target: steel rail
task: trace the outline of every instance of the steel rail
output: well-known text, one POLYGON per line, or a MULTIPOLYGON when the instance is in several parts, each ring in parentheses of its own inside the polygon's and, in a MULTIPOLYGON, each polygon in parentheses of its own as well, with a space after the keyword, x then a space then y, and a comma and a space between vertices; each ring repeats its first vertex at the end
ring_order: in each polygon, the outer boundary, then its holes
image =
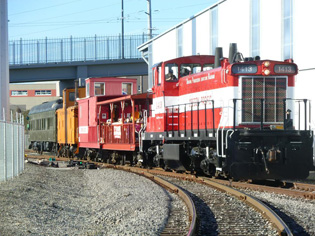
POLYGON ((294 185, 294 189, 291 189, 267 186, 254 184, 250 184, 241 182, 230 182, 226 180, 223 180, 215 179, 211 181, 213 181, 220 184, 227 185, 231 187, 247 189, 249 189, 257 191, 262 191, 262 190, 274 193, 280 194, 284 194, 288 196, 295 197, 299 197, 309 199, 315 199, 314 185, 310 185, 299 183, 291 183, 294 185))
POLYGON ((255 208, 262 213, 265 217, 269 219, 273 225, 277 228, 279 235, 285 235, 289 236, 293 235, 289 228, 281 218, 271 209, 266 205, 256 198, 253 197, 242 192, 225 185, 215 182, 211 180, 207 180, 202 178, 197 178, 198 182, 202 183, 228 193, 240 199, 249 205, 253 206, 255 208))
MULTIPOLYGON (((253 207, 259 211, 263 215, 274 225, 280 235, 293 236, 293 234, 283 220, 271 209, 266 205, 259 200, 240 191, 233 188, 217 182, 192 175, 185 175, 174 173, 170 173, 158 170, 146 170, 146 172, 168 176, 174 177, 186 180, 193 181, 210 186, 219 190, 223 191, 240 199, 249 205, 253 207)), ((145 171, 142 169, 143 173, 145 171)))
POLYGON ((197 226, 197 215, 195 206, 192 200, 189 195, 185 193, 182 189, 163 179, 153 174, 148 170, 146 170, 139 168, 124 166, 119 166, 108 164, 103 164, 104 167, 127 171, 133 173, 144 176, 149 179, 172 192, 175 193, 183 200, 187 207, 189 212, 189 216, 190 226, 188 231, 187 236, 192 236, 196 234, 197 226))
POLYGON ((314 192, 314 200, 315 198, 315 184, 311 184, 303 183, 293 182, 294 189, 305 190, 305 191, 314 192))

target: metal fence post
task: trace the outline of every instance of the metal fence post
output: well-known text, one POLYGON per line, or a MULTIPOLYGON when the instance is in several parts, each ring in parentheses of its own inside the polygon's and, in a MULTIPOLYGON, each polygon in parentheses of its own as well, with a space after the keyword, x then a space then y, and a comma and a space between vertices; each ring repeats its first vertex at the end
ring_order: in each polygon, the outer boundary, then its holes
POLYGON ((12 47, 13 60, 13 64, 15 64, 16 63, 15 58, 15 42, 13 42, 12 47))
POLYGON ((7 167, 6 152, 6 141, 7 143, 6 138, 6 125, 5 114, 5 110, 3 107, 3 114, 4 128, 4 132, 3 134, 4 140, 3 144, 4 142, 4 179, 6 182, 7 178, 7 167))
POLYGON ((70 36, 70 61, 74 60, 73 59, 73 50, 72 46, 73 46, 72 36, 70 36))
POLYGON ((17 118, 16 122, 17 128, 17 144, 18 142, 17 149, 17 165, 16 167, 17 171, 17 175, 19 175, 20 165, 20 158, 21 158, 19 154, 20 154, 19 151, 19 144, 20 146, 19 139, 19 125, 18 118, 18 114, 16 114, 16 118, 17 118))
POLYGON ((20 40, 20 64, 23 64, 23 42, 21 37, 20 40))
POLYGON ((119 56, 121 60, 122 58, 122 51, 121 46, 122 48, 121 44, 122 46, 121 37, 121 36, 119 33, 119 56))
POLYGON ((37 42, 37 63, 40 63, 40 45, 38 39, 37 42))
POLYGON ((107 36, 107 41, 106 39, 107 45, 107 59, 109 59, 109 38, 107 36))
POLYGON ((60 54, 61 62, 63 62, 63 39, 61 39, 60 44, 61 44, 60 47, 60 54))
POLYGON ((45 58, 46 64, 48 61, 48 41, 46 36, 45 38, 45 58))
POLYGON ((14 144, 13 146, 14 142, 14 122, 12 110, 11 111, 11 119, 12 127, 11 125, 12 137, 12 176, 14 176, 14 144))
POLYGON ((129 54, 129 58, 132 58, 132 38, 130 35, 130 41, 129 54))
POLYGON ((86 61, 86 38, 84 38, 84 61, 86 61))
POLYGON ((24 155, 25 143, 25 132, 23 132, 24 130, 24 117, 21 113, 21 117, 22 125, 20 128, 21 128, 22 132, 23 135, 20 136, 21 140, 22 147, 21 151, 22 165, 21 169, 20 171, 24 170, 24 161, 25 153, 24 155))
POLYGON ((95 44, 95 60, 97 60, 97 35, 95 34, 94 42, 95 44))

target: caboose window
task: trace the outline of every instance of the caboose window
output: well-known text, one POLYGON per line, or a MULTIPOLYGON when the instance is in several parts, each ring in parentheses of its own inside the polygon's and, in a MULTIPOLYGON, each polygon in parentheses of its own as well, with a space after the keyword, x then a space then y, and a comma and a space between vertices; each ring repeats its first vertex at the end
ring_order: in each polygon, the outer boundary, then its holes
POLYGON ((242 80, 242 122, 261 122, 261 99, 263 99, 263 122, 268 122, 272 123, 277 122, 283 122, 283 99, 286 98, 286 78, 282 77, 243 77, 242 80))
POLYGON ((95 82, 94 85, 94 95, 96 96, 105 95, 105 83, 103 82, 95 82))
POLYGON ((122 94, 125 95, 131 95, 132 93, 132 84, 130 83, 122 83, 122 94))

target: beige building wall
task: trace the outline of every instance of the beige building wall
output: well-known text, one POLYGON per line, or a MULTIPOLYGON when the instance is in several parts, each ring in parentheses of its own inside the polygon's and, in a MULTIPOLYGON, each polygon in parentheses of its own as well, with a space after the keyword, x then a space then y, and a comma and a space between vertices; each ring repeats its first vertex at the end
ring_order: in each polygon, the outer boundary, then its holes
POLYGON ((10 109, 14 111, 18 109, 18 108, 22 111, 28 110, 35 106, 40 104, 44 102, 55 100, 60 98, 59 82, 38 82, 34 83, 23 83, 15 84, 11 83, 9 86, 10 92, 10 109))

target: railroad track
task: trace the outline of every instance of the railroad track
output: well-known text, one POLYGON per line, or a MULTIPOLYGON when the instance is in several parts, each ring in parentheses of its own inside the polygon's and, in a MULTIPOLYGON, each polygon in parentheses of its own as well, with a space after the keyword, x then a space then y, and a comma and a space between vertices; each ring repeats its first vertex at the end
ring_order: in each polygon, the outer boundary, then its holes
MULTIPOLYGON (((176 178, 189 181, 194 182, 205 185, 209 187, 214 188, 233 196, 245 203, 249 206, 257 210, 271 222, 277 230, 278 234, 283 235, 293 235, 289 228, 285 223, 273 210, 263 203, 257 199, 230 187, 217 183, 208 179, 200 178, 196 177, 192 175, 187 175, 179 174, 171 172, 167 172, 159 170, 145 170, 141 169, 142 172, 146 172, 167 177, 176 178)), ((252 231, 262 226, 258 225, 252 224, 247 225, 243 223, 236 222, 241 218, 236 214, 235 218, 231 220, 232 224, 223 226, 228 230, 224 233, 238 232, 240 236, 241 235, 248 235, 263 234, 258 232, 252 231), (233 220, 237 220, 234 223, 233 220)), ((221 205, 219 211, 228 211, 232 216, 234 212, 235 214, 235 209, 223 210, 221 205)), ((223 208, 227 207, 231 207, 227 203, 223 208)), ((117 166, 115 168, 121 169, 123 167, 117 166)), ((221 198, 221 196, 219 197, 215 196, 214 198, 221 198)), ((240 212, 244 209, 239 209, 240 212)), ((222 222, 225 223, 226 219, 222 222)), ((202 221, 201 219, 198 220, 202 221)), ((209 224, 209 222, 206 223, 209 224)))
POLYGON ((315 199, 315 185, 313 184, 300 183, 292 182, 285 183, 280 187, 276 187, 257 184, 250 183, 246 182, 233 182, 226 180, 215 179, 211 179, 212 181, 228 186, 241 189, 249 189, 257 191, 262 191, 275 193, 280 194, 282 194, 293 197, 299 197, 309 199, 315 199))
MULTIPOLYGON (((247 183, 233 182, 215 179, 205 178, 200 178, 193 175, 173 173, 174 172, 166 172, 162 170, 156 169, 149 170, 141 168, 122 166, 116 166, 109 164, 97 164, 112 168, 123 169, 127 171, 138 172, 138 174, 146 176, 151 174, 152 175, 147 177, 155 181, 159 179, 156 175, 168 176, 173 178, 175 177, 180 179, 192 181, 206 185, 209 185, 222 191, 229 192, 237 198, 240 199, 248 204, 253 206, 265 215, 273 225, 275 225, 279 234, 284 235, 292 235, 292 233, 283 221, 268 207, 250 196, 240 192, 234 189, 228 190, 232 188, 243 188, 261 191, 268 191, 285 194, 291 196, 297 197, 312 198, 313 193, 308 191, 314 191, 314 185, 312 185, 301 183, 294 183, 292 189, 282 189, 278 192, 276 187, 269 187, 247 183), (292 194, 292 191, 297 193, 292 194)), ((181 230, 173 226, 177 223, 177 219, 184 213, 176 209, 170 214, 169 223, 162 235, 186 235, 190 232, 192 236, 196 231, 196 214, 190 213, 190 220, 194 220, 195 224, 190 224, 185 233, 183 230, 185 223, 180 226, 181 230)), ((180 188, 176 187, 170 187, 169 189, 173 192, 180 192, 180 188)), ((162 185, 169 185, 162 181, 162 185)))
POLYGON ((103 164, 107 168, 113 168, 130 172, 138 174, 150 179, 164 188, 165 188, 171 192, 177 194, 183 201, 186 205, 188 210, 189 216, 189 226, 187 227, 185 222, 182 219, 185 212, 181 209, 172 209, 166 226, 163 231, 160 235, 164 236, 171 235, 183 235, 192 236, 196 234, 197 226, 197 216, 196 209, 194 203, 188 194, 182 190, 182 189, 167 181, 140 168, 129 167, 125 166, 116 166, 109 164, 103 164))

